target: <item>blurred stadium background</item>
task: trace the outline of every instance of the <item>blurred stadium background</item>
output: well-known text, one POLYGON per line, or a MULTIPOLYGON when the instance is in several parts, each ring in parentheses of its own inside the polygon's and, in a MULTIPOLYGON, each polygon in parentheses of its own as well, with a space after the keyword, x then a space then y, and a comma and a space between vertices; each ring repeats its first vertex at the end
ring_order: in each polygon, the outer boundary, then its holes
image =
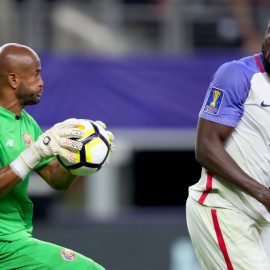
POLYGON ((225 61, 237 58, 260 49, 260 38, 269 18, 269 1, 197 0, 53 0, 0 0, 0 43, 18 42, 29 46, 38 51, 43 65, 44 95, 39 105, 26 108, 44 129, 69 117, 101 119, 116 135, 116 150, 109 165, 93 176, 79 179, 67 192, 53 192, 33 173, 29 192, 35 204, 35 236, 76 250, 98 261, 111 270, 194 270, 198 269, 188 238, 185 220, 185 204, 188 186, 196 182, 200 175, 200 167, 194 159, 194 145, 197 116, 210 80, 217 67, 225 61), (250 40, 246 38, 244 30, 252 29, 253 25, 257 31, 249 31, 250 40))

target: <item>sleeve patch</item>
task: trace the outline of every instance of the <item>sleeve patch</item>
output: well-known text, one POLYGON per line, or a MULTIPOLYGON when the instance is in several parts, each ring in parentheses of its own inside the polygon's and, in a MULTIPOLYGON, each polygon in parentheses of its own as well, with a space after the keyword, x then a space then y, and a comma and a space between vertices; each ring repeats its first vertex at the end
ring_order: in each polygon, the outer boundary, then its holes
POLYGON ((209 93, 206 104, 205 105, 203 110, 208 113, 212 114, 217 115, 223 99, 224 93, 223 91, 214 87, 213 86, 209 93))

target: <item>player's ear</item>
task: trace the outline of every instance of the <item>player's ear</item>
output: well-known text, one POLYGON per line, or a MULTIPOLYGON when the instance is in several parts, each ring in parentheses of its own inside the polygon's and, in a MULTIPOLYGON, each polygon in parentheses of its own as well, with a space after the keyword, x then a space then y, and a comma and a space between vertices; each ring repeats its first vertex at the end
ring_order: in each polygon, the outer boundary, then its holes
POLYGON ((17 74, 15 73, 9 73, 7 76, 8 84, 14 89, 16 89, 19 83, 19 78, 17 74))

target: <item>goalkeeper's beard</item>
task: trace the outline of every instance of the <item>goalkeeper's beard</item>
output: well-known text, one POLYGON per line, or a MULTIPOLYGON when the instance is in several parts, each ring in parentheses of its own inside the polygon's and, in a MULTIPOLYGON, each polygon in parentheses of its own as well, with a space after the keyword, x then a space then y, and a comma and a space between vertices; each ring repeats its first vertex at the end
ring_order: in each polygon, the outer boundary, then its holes
POLYGON ((34 105, 39 103, 42 95, 41 93, 37 94, 33 94, 26 97, 27 96, 21 97, 19 98, 20 102, 23 106, 30 105, 34 105))
POLYGON ((35 99, 37 100, 31 99, 27 101, 26 101, 24 105, 26 106, 27 105, 34 105, 39 103, 40 101, 40 99, 35 99))

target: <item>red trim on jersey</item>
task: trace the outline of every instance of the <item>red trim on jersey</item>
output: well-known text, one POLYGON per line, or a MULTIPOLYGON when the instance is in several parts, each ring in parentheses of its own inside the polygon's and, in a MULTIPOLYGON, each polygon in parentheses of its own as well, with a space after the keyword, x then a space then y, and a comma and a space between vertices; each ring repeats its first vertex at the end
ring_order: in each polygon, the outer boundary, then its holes
POLYGON ((213 209, 211 209, 211 211, 214 227, 216 234, 219 246, 223 254, 227 267, 228 270, 233 270, 233 267, 227 251, 226 245, 220 228, 217 215, 217 210, 213 209))
POLYGON ((264 73, 264 69, 259 59, 259 58, 258 54, 255 54, 255 59, 259 69, 261 73, 264 73))
POLYGON ((213 175, 210 173, 209 172, 207 176, 206 189, 201 196, 198 201, 199 203, 203 204, 203 203, 205 200, 209 192, 210 193, 212 190, 212 181, 213 175))

